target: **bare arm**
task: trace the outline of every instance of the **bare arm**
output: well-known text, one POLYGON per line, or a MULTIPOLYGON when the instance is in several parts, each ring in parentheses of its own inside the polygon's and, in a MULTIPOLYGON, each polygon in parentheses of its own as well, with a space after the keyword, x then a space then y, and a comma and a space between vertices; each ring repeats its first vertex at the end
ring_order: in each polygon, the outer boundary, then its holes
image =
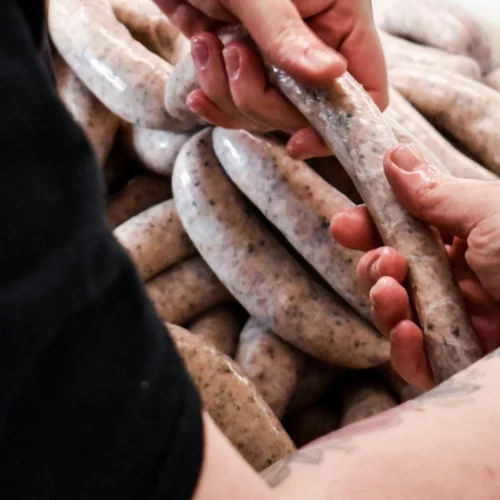
POLYGON ((402 406, 336 432, 300 450, 261 474, 271 488, 267 487, 236 453, 210 420, 205 418, 206 442, 205 464, 195 500, 204 500, 230 497, 245 499, 325 499, 416 500, 441 500, 463 498, 482 500, 497 498, 500 485, 499 465, 500 453, 500 401, 498 397, 497 380, 500 376, 500 349, 421 397, 402 406))

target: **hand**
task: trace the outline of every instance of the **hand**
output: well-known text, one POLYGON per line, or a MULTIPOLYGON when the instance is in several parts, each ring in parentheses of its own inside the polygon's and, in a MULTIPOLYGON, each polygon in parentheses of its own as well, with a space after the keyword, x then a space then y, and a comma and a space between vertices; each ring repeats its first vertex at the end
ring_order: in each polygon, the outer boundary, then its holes
MULTIPOLYGON (((386 175, 397 197, 407 210, 439 230, 447 247, 454 273, 464 296, 471 321, 485 353, 489 353, 500 345, 500 182, 489 182, 457 179, 440 173, 424 160, 413 146, 400 146, 386 154, 384 165, 386 175)), ((331 230, 334 238, 346 247, 367 251, 358 265, 358 279, 371 298, 375 325, 386 335, 390 336, 392 361, 395 369, 410 383, 424 389, 430 389, 435 385, 425 353, 422 331, 412 320, 412 313, 407 293, 403 285, 408 269, 406 260, 392 248, 383 247, 375 227, 366 209, 360 206, 340 213, 332 219, 331 230)))
POLYGON ((370 0, 155 0, 169 17, 187 36, 192 37, 192 50, 201 89, 190 93, 187 102, 190 109, 212 124, 230 128, 244 128, 250 130, 275 129, 294 134, 288 144, 288 152, 295 157, 330 156, 331 152, 299 112, 286 101, 276 89, 269 86, 260 56, 249 45, 242 42, 234 42, 224 48, 218 37, 211 33, 226 24, 239 23, 244 25, 267 59, 305 84, 320 85, 341 76, 347 69, 361 82, 381 109, 385 108, 388 100, 387 77, 383 53, 373 21, 370 0))

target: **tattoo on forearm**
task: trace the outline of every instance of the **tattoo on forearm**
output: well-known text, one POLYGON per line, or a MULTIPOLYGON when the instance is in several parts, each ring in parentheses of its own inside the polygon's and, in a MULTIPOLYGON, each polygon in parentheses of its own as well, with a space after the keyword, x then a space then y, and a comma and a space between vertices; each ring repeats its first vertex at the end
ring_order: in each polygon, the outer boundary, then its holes
MULTIPOLYGON (((398 426, 403 422, 405 413, 411 411, 425 411, 426 405, 434 405, 453 408, 473 401, 475 393, 481 390, 483 386, 480 380, 485 375, 480 365, 469 368, 460 374, 444 382, 432 390, 393 409, 341 429, 310 444, 294 453, 262 472, 261 475, 272 488, 279 486, 291 475, 293 466, 297 465, 318 466, 329 452, 341 452, 347 454, 353 452, 356 448, 355 438, 362 435, 374 433, 398 426)), ((500 348, 486 357, 484 361, 500 358, 500 348)))

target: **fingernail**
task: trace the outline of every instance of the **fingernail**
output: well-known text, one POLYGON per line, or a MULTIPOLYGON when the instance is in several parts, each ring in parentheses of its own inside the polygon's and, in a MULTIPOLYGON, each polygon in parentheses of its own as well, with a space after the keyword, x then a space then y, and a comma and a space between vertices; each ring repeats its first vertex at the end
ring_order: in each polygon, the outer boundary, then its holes
POLYGON ((421 165, 426 162, 416 148, 412 145, 400 145, 392 152, 391 156, 391 160, 395 166, 402 170, 407 172, 411 172, 417 169, 421 165))
POLYGON ((223 55, 226 67, 226 70, 230 79, 237 79, 239 74, 240 67, 241 61, 240 54, 238 49, 234 47, 229 47, 223 50, 223 55))
POLYGON ((200 69, 205 69, 209 59, 209 52, 207 44, 201 41, 195 41, 192 46, 192 54, 195 62, 200 69))
POLYGON ((381 276, 380 263, 380 259, 379 257, 371 267, 370 272, 370 276, 374 281, 378 281, 378 280, 381 276))
MULTIPOLYGON (((304 55, 305 63, 311 69, 315 71, 321 72, 330 67, 342 65, 344 68, 344 72, 347 68, 347 60, 340 54, 332 50, 311 49, 306 51, 304 55)), ((338 76, 340 76, 339 72, 338 76)))

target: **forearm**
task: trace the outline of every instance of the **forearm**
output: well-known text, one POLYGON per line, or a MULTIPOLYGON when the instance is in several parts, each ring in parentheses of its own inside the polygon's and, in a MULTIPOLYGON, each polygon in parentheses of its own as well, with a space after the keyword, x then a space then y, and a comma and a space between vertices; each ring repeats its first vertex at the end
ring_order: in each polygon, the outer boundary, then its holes
POLYGON ((500 461, 500 402, 497 388, 500 377, 500 350, 422 397, 403 406, 341 430, 298 452, 267 470, 263 475, 280 498, 348 499, 353 500, 370 498, 370 500, 413 499, 440 500, 461 498, 488 499, 497 498, 500 487, 498 468, 500 461))

